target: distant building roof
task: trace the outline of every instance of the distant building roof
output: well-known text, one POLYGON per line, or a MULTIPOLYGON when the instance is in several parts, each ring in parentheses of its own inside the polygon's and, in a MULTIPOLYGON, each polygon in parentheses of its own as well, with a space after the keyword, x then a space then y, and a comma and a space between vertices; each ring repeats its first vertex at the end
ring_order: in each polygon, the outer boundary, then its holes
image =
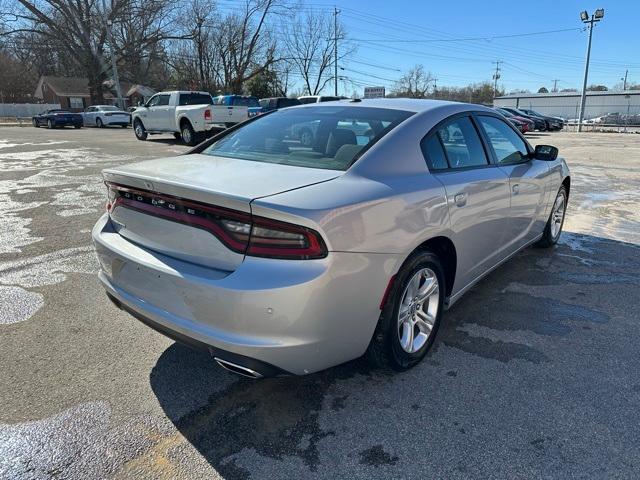
POLYGON ((132 85, 127 91, 125 95, 128 97, 137 93, 138 94, 144 97, 149 97, 155 94, 156 91, 147 86, 141 85, 132 85))
MULTIPOLYGON (((581 91, 575 92, 561 92, 539 93, 529 93, 521 92, 495 97, 495 99, 526 98, 545 98, 558 97, 577 96, 581 96, 581 91)), ((620 95, 640 95, 640 90, 627 90, 623 91, 587 91, 586 96, 597 96, 620 95)))
POLYGON ((38 98, 43 98, 43 85, 45 84, 58 96, 90 97, 87 78, 75 77, 42 76, 40 79, 37 87, 34 96, 38 98))
MULTIPOLYGON (((90 93, 87 79, 79 77, 70 77, 42 76, 39 81, 34 96, 37 98, 44 98, 43 85, 52 90, 58 97, 90 97, 90 93)), ((143 85, 135 85, 128 83, 122 82, 120 83, 122 95, 128 97, 136 93, 144 97, 149 97, 157 93, 152 89, 143 85)), ((103 82, 104 90, 103 95, 105 99, 117 98, 114 91, 115 82, 109 79, 103 82)))

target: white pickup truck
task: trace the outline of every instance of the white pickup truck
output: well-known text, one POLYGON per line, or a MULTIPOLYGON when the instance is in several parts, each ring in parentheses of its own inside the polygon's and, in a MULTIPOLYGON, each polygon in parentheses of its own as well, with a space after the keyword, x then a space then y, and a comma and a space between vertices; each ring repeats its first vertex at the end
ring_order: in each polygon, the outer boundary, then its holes
POLYGON ((142 105, 132 112, 132 124, 136 137, 140 140, 145 140, 149 134, 172 133, 177 139, 181 138, 183 142, 189 145, 196 145, 207 134, 236 124, 248 119, 248 108, 244 106, 234 106, 214 105, 211 95, 206 92, 183 91, 159 92, 142 105))

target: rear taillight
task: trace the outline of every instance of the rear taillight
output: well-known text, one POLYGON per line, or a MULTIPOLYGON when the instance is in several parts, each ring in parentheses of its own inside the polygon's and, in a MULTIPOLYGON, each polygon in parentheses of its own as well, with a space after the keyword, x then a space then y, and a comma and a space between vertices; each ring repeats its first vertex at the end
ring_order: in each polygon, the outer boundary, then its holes
POLYGON ((322 258, 327 255, 327 249, 320 235, 313 230, 305 227, 275 220, 254 216, 249 245, 246 254, 254 256, 289 259, 307 259, 322 258))
POLYGON ((119 206, 206 230, 217 237, 225 246, 236 252, 252 256, 287 259, 313 259, 322 258, 327 255, 327 248, 321 237, 316 231, 302 226, 261 217, 257 217, 247 213, 186 200, 177 197, 140 190, 106 182, 108 189, 107 213, 111 213, 119 206))
POLYGON ((210 109, 206 109, 204 112, 204 119, 207 120, 211 120, 212 116, 211 110, 210 109))

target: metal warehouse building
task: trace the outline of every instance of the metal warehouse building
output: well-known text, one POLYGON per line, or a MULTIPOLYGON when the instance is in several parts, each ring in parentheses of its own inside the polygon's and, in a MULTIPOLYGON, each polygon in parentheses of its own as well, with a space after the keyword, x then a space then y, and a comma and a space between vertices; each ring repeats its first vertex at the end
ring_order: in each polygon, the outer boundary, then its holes
MULTIPOLYGON (((579 115, 581 92, 559 92, 557 93, 518 93, 494 98, 494 106, 498 107, 503 106, 531 109, 547 115, 561 117, 567 119, 577 119, 579 115)), ((589 119, 607 114, 616 113, 623 115, 640 115, 640 91, 635 90, 622 92, 596 91, 587 92, 584 119, 589 119)))

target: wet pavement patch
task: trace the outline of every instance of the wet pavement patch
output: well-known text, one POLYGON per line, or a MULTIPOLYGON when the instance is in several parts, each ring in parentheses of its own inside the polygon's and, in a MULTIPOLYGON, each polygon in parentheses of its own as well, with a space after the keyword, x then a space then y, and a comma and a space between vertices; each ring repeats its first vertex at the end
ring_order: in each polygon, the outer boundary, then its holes
POLYGON ((360 463, 363 464, 375 467, 379 467, 385 465, 393 465, 397 463, 399 459, 398 456, 392 455, 388 453, 384 450, 382 445, 376 445, 360 452, 360 463))
MULTIPOLYGON (((193 352, 177 343, 166 350, 151 373, 151 386, 166 414, 174 423, 178 430, 224 478, 247 478, 250 473, 237 464, 233 456, 245 449, 252 449, 260 455, 280 460, 286 457, 299 457, 311 472, 317 469, 319 462, 318 442, 326 437, 336 435, 335 431, 323 431, 318 425, 318 416, 323 407, 326 391, 336 380, 349 378, 356 374, 372 374, 362 360, 356 361, 319 373, 302 377, 273 378, 254 381, 235 377, 216 366, 208 355, 193 352), (188 371, 182 370, 180 356, 189 357, 188 363, 206 371, 214 378, 222 376, 226 381, 232 380, 226 388, 211 394, 206 403, 184 414, 184 405, 175 402, 173 396, 182 394, 171 389, 171 377, 189 375, 188 371)), ((345 407, 339 403, 345 399, 338 399, 338 410, 345 407)))

